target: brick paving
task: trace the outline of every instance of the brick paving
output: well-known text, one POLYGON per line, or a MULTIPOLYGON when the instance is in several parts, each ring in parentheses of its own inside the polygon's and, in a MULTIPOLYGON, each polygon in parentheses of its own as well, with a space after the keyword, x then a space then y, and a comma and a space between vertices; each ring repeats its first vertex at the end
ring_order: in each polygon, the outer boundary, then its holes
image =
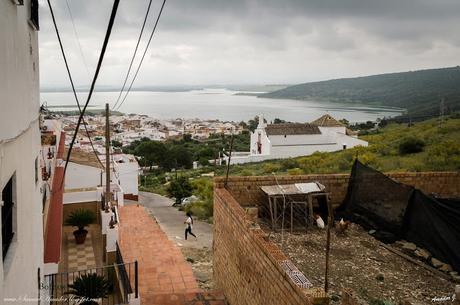
POLYGON ((142 206, 132 205, 125 205, 119 209, 120 219, 120 228, 119 235, 121 251, 125 262, 132 262, 137 260, 139 264, 139 292, 142 304, 151 305, 200 305, 204 304, 215 305, 225 304, 223 295, 215 292, 205 293, 199 288, 191 267, 185 260, 180 250, 165 234, 142 206))

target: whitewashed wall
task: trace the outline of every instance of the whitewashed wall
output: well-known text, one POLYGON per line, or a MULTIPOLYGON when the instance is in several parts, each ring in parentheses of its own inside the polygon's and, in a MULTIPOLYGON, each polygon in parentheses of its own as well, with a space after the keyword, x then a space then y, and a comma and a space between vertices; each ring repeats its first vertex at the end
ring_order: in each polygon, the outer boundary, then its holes
MULTIPOLYGON (((40 138, 38 118, 39 112, 39 72, 38 49, 38 33, 29 25, 28 21, 30 14, 30 0, 25 0, 23 6, 16 6, 13 1, 0 1, 0 155, 0 188, 2 189, 11 177, 15 175, 14 190, 15 205, 14 210, 14 221, 15 235, 4 262, 0 264, 0 303, 6 297, 17 297, 25 294, 31 297, 37 297, 38 291, 37 275, 38 269, 43 267, 43 239, 42 206, 40 193, 41 177, 35 182, 35 160, 40 152, 40 138)), ((28 304, 37 304, 37 302, 28 302, 28 304)))

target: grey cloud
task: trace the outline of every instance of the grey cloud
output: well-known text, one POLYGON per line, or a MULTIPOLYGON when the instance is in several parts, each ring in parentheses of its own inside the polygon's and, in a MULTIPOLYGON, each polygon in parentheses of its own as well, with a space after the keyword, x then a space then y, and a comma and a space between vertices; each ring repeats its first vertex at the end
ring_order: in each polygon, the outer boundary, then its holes
MULTIPOLYGON (((460 1, 454 0, 273 0, 168 0, 159 26, 137 84, 150 81, 183 83, 190 80, 211 83, 216 81, 232 83, 256 81, 262 83, 274 80, 282 82, 298 82, 320 78, 347 76, 400 70, 411 64, 410 69, 456 65, 455 50, 460 50, 459 19, 460 1), (440 56, 438 45, 446 46, 449 50, 442 60, 426 56, 440 56), (383 53, 388 59, 388 63, 380 60, 383 53), (403 64, 401 58, 411 58, 403 64), (330 61, 336 63, 331 68, 330 61), (156 75, 168 75, 163 78, 156 75)), ((126 0, 121 2, 104 66, 112 72, 106 73, 101 81, 107 84, 117 83, 127 68, 149 0, 126 0)), ((113 2, 109 0, 68 0, 85 58, 91 72, 96 62, 113 2)), ((42 82, 48 86, 66 79, 57 73, 60 55, 56 39, 47 8, 42 0, 42 28, 40 35, 42 82)), ((66 0, 52 0, 63 39, 76 75, 81 77, 80 82, 85 82, 88 74, 82 70, 82 59, 73 31, 66 0)), ((149 33, 162 1, 154 0, 146 32, 149 33)))

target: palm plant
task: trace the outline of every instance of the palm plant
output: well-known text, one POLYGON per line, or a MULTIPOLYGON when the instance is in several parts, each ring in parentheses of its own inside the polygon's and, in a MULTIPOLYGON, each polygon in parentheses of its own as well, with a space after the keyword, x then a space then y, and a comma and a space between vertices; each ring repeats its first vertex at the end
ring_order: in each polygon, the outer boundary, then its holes
POLYGON ((76 239, 76 244, 81 244, 85 241, 88 231, 84 229, 87 226, 92 223, 96 220, 96 215, 91 211, 87 209, 77 209, 68 216, 66 220, 66 225, 76 226, 79 229, 73 232, 76 239))
POLYGON ((112 288, 112 284, 102 276, 98 275, 95 273, 81 275, 81 276, 74 280, 73 284, 68 285, 70 289, 67 293, 75 296, 81 300, 80 305, 88 305, 99 304, 94 300, 101 298, 106 298, 112 288))

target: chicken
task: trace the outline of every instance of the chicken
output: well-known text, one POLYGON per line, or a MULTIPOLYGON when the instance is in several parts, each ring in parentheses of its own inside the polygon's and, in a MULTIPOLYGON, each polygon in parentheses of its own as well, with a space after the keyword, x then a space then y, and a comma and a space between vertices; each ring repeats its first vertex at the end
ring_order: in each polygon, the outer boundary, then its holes
POLYGON ((343 217, 340 221, 335 224, 336 233, 339 234, 343 234, 348 229, 350 222, 351 221, 345 221, 344 222, 343 217))
POLYGON ((317 214, 315 215, 317 227, 321 229, 324 229, 325 228, 325 224, 324 221, 319 214, 317 214))

